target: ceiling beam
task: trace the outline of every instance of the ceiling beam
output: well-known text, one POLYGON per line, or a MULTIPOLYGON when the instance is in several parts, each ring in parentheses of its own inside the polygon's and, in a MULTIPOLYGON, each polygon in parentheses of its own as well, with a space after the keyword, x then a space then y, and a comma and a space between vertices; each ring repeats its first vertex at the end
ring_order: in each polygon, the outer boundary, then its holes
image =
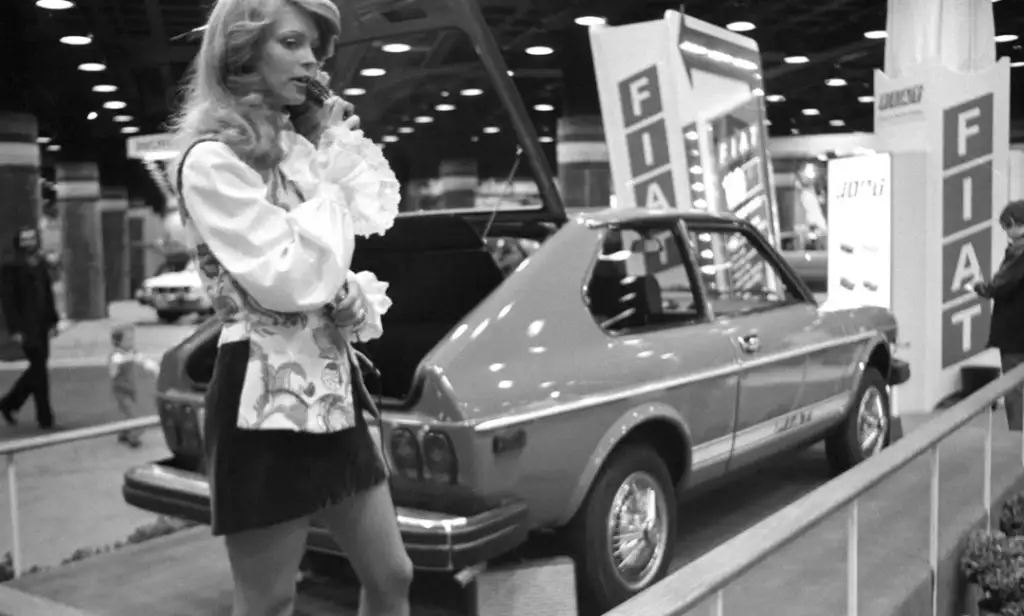
MULTIPOLYGON (((145 0, 145 9, 150 32, 150 40, 158 49, 162 49, 166 47, 168 38, 161 13, 161 7, 158 0, 145 0)), ((162 87, 165 94, 172 92, 174 88, 174 82, 171 76, 170 68, 167 62, 158 63, 162 87)))

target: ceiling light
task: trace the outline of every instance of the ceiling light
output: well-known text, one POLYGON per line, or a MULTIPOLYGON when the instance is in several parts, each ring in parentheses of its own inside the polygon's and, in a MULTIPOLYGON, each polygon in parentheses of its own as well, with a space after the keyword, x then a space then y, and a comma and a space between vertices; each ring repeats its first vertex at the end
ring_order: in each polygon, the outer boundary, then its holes
POLYGON ((830 126, 837 127, 841 127, 845 126, 845 121, 841 119, 833 119, 829 121, 830 126))
POLYGON ((382 76, 386 74, 386 70, 381 68, 374 68, 369 68, 361 69, 360 74, 367 77, 377 77, 382 76))
POLYGON ((756 27, 754 24, 748 21, 738 21, 727 24, 726 28, 731 31, 736 32, 746 32, 754 30, 756 27))
POLYGON ((830 78, 825 81, 826 85, 830 87, 841 87, 847 85, 847 81, 842 78, 830 78))
POLYGON ((60 42, 67 45, 78 46, 87 45, 92 42, 91 36, 71 35, 60 37, 60 42))
POLYGON ((495 126, 487 126, 482 129, 482 133, 489 134, 495 134, 500 132, 499 128, 495 126))
POLYGON ((539 112, 549 112, 554 110, 554 106, 550 104, 544 103, 539 103, 534 105, 533 109, 539 112))
POLYGON ((810 62, 808 56, 797 55, 792 56, 788 56, 784 58, 784 62, 788 64, 802 64, 810 62))
POLYGON ((513 70, 507 70, 506 72, 509 77, 514 77, 515 74, 513 70))
POLYGON ((802 110, 802 114, 806 116, 815 116, 820 115, 820 111, 818 109, 814 108, 807 108, 802 110))
POLYGON ((766 101, 772 103, 779 103, 785 101, 784 95, 778 94, 770 94, 765 97, 766 101))
POLYGON ((103 108, 113 110, 118 110, 126 108, 127 104, 123 101, 112 100, 107 102, 103 103, 103 108))
POLYGON ((455 105, 447 103, 440 103, 433 108, 438 111, 445 112, 452 111, 456 109, 455 105))
POLYGON ((1017 62, 1013 62, 1009 65, 1013 68, 1018 68, 1024 66, 1024 61, 1015 61, 1017 62))
POLYGON ((554 138, 550 135, 547 135, 539 137, 539 141, 542 143, 550 143, 554 142, 554 138))
POLYGON ((382 51, 389 53, 403 53, 407 52, 411 50, 411 46, 407 44, 403 43, 390 43, 382 46, 382 51))
POLYGON ((37 7, 49 10, 66 10, 73 7, 74 3, 68 0, 37 0, 36 5, 37 7))
POLYGON ((121 129, 120 133, 125 134, 133 134, 139 132, 139 128, 135 126, 126 126, 121 129))
POLYGON ((87 62, 79 65, 78 69, 85 72, 98 72, 106 70, 107 66, 101 63, 91 62, 87 62))
POLYGON ((398 128, 398 132, 404 134, 409 134, 413 133, 415 129, 411 127, 405 126, 398 128))
POLYGON ((51 138, 46 136, 39 136, 36 140, 38 144, 47 144, 51 142, 51 138))
POLYGON ((109 84, 97 84, 92 87, 92 92, 103 93, 110 93, 115 92, 118 90, 117 86, 109 84))
POLYGON ((92 111, 87 114, 87 120, 94 120, 98 117, 98 113, 94 111, 92 111))
POLYGON ((883 39, 887 38, 887 32, 884 30, 873 30, 865 32, 863 36, 868 39, 883 39))
POLYGON ((130 115, 116 115, 112 118, 114 122, 123 123, 132 121, 134 118, 130 115))
POLYGON ((871 103, 874 101, 874 97, 871 95, 863 95, 858 97, 858 102, 865 103, 871 103))
POLYGON ((47 151, 54 152, 58 152, 61 150, 61 146, 58 144, 52 144, 46 147, 47 151))
POLYGON ((757 96, 764 96, 765 92, 762 88, 753 88, 751 91, 752 95, 757 96))
POLYGON ((395 135, 384 135, 382 138, 382 142, 389 143, 393 143, 398 141, 400 139, 395 135))
POLYGON ((483 94, 483 90, 478 88, 466 88, 468 89, 464 89, 459 93, 463 96, 470 97, 478 96, 483 94))
POLYGON ((1018 39, 1018 35, 1014 34, 1002 34, 994 36, 997 43, 1003 43, 1016 41, 1018 39))
POLYGON ((544 56, 552 54, 554 50, 550 46, 539 45, 537 46, 532 46, 525 49, 525 53, 529 55, 538 56, 544 56))
POLYGON ((414 122, 420 124, 428 124, 434 122, 434 118, 430 116, 425 115, 421 115, 414 118, 414 122))
POLYGON ((578 16, 574 21, 577 25, 585 27, 601 26, 607 24, 607 19, 599 16, 578 16))
POLYGON ((350 87, 343 90, 343 95, 350 96, 358 96, 363 95, 367 92, 365 89, 357 87, 350 87))

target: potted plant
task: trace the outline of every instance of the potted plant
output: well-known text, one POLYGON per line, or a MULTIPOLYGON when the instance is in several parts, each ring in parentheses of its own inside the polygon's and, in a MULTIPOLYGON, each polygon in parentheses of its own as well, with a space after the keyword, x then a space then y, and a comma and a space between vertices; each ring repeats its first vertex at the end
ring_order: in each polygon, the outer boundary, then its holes
POLYGON ((1005 502, 1002 506, 999 521, 999 529, 1008 536, 1013 537, 1024 535, 1024 494, 1016 494, 1005 502))
POLYGON ((985 616, 1024 616, 1024 537, 1009 536, 1000 530, 992 532, 977 530, 969 535, 967 545, 961 560, 961 570, 967 583, 966 607, 974 614, 985 616))

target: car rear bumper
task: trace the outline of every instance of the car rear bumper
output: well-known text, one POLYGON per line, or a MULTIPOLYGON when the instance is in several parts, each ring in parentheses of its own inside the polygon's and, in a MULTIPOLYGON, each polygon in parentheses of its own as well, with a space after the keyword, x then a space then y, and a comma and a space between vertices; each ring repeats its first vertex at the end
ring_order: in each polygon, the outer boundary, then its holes
MULTIPOLYGON (((462 516, 396 506, 399 528, 408 553, 417 569, 453 572, 495 558, 513 549, 525 541, 528 531, 528 509, 524 502, 513 501, 472 516, 462 516)), ((123 495, 127 503, 145 510, 209 524, 209 486, 205 477, 198 473, 175 468, 166 461, 142 465, 130 469, 124 476, 123 495)), ((343 555, 328 533, 314 522, 307 545, 310 550, 343 555)))

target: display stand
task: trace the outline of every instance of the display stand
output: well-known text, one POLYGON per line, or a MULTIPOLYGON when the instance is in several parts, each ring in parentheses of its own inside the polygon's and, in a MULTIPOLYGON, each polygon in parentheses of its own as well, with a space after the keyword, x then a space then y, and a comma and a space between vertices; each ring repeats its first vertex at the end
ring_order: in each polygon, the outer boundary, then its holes
POLYGON ((661 20, 611 27, 591 27, 590 35, 617 207, 632 207, 698 209, 736 214, 757 226, 772 243, 777 243, 778 230, 767 138, 760 57, 756 41, 675 11, 667 11, 661 20))

